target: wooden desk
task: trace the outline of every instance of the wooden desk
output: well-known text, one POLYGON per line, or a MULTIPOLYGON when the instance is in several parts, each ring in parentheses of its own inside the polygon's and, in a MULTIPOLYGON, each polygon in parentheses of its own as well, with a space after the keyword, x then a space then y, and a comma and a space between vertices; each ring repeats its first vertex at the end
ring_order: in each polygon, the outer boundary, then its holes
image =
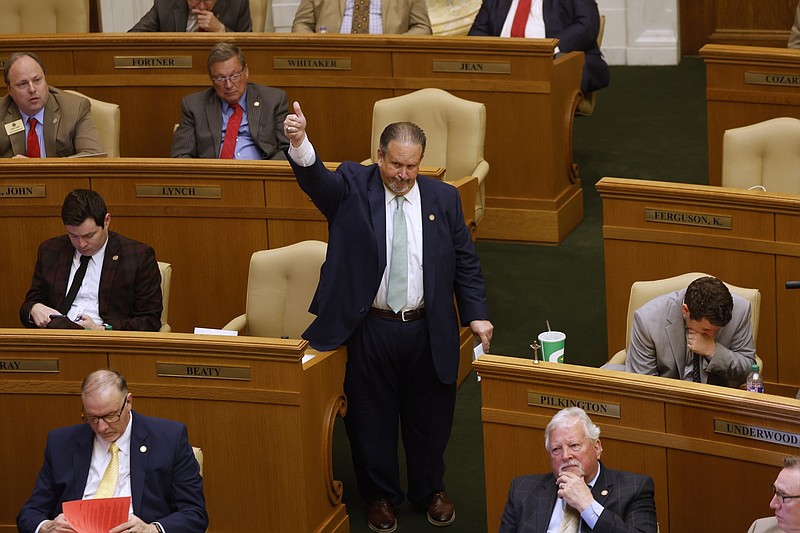
POLYGON ((760 289, 762 298, 756 351, 764 362, 766 380, 797 388, 800 384, 800 360, 797 356, 797 347, 800 343, 800 291, 786 290, 785 281, 800 279, 800 196, 757 192, 719 187, 603 177, 596 186, 603 199, 607 321, 608 325, 609 355, 625 347, 627 306, 633 281, 659 279, 694 271, 705 272, 738 286, 760 289), (646 209, 659 213, 660 221, 647 220, 646 209), (730 229, 721 226, 725 222, 730 222, 730 229))
POLYGON ((115 368, 127 378, 135 409, 144 414, 178 420, 187 425, 191 444, 204 449, 204 488, 210 520, 210 532, 272 531, 347 532, 350 524, 341 500, 343 486, 332 478, 332 434, 335 417, 346 410, 342 387, 346 355, 344 349, 322 353, 312 352, 305 341, 198 335, 116 332, 0 330, 0 360, 7 364, 0 372, 0 424, 4 429, 0 444, 0 479, 4 479, 4 497, 0 499, 0 532, 16 531, 15 516, 29 496, 41 465, 48 430, 80 422, 80 384, 85 375, 99 368, 115 368), (56 365, 56 371, 8 371, 11 363, 56 365), (186 375, 188 369, 219 370, 226 379, 186 375), (253 453, 244 453, 240 445, 252 442, 253 453), (309 362, 301 363, 304 354, 316 354, 309 362))
MULTIPOLYGON (((310 121, 309 133, 321 156, 330 161, 362 160, 369 156, 373 102, 428 87, 438 87, 463 98, 485 103, 487 110, 485 156, 490 165, 485 214, 481 226, 481 238, 559 243, 583 218, 582 191, 576 166, 572 164, 572 118, 578 102, 583 56, 579 52, 552 59, 557 40, 448 37, 440 36, 370 36, 257 33, 231 35, 225 38, 241 46, 247 57, 251 81, 283 88, 291 100, 299 100, 310 121)), ((160 157, 169 156, 173 128, 180 118, 180 101, 184 95, 211 87, 205 67, 209 49, 220 37, 206 34, 63 34, 55 35, 0 35, 0 59, 17 50, 37 51, 47 66, 47 82, 61 88, 72 88, 98 99, 120 104, 122 123, 121 152, 123 156, 160 157), (187 68, 115 68, 115 57, 187 59, 187 68)))
POLYGON ((514 476, 549 472, 551 468, 544 444, 544 428, 558 409, 574 405, 584 408, 601 430, 604 464, 611 468, 649 474, 654 479, 657 516, 661 532, 744 531, 756 517, 770 516, 771 485, 779 472, 783 456, 796 454, 800 439, 800 402, 792 399, 670 379, 552 363, 533 364, 529 359, 482 355, 474 364, 482 379, 482 408, 488 532, 497 531, 511 480, 514 476), (787 432, 792 445, 779 444, 719 432, 732 427, 748 431, 747 426, 787 432), (620 410, 617 418, 599 415, 607 408, 616 406, 620 410))
POLYGON ((699 51, 705 61, 707 73, 707 100, 709 184, 720 185, 722 176, 722 143, 725 130, 752 124, 773 118, 784 116, 800 118, 800 50, 790 49, 708 44, 699 51), (764 80, 764 74, 779 75, 764 80), (747 78, 760 78, 761 84, 747 78))

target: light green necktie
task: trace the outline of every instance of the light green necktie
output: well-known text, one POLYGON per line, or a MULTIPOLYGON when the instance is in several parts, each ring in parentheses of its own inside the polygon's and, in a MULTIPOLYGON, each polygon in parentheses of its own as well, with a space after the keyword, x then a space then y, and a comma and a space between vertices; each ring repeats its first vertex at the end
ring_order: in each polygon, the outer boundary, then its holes
POLYGON ((389 276, 387 303, 395 313, 400 312, 407 302, 408 269, 407 230, 403 207, 404 197, 399 195, 395 197, 397 205, 394 213, 393 224, 393 231, 392 254, 389 276))
POLYGON ((111 452, 112 456, 111 460, 105 471, 95 496, 95 498, 110 498, 114 496, 118 480, 119 470, 119 456, 118 458, 119 448, 115 443, 111 443, 109 450, 111 452))

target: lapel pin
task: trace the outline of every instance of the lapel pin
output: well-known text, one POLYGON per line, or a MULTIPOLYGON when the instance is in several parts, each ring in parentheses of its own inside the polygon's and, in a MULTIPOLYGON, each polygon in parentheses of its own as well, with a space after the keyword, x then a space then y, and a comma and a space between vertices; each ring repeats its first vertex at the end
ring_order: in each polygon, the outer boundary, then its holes
POLYGON ((434 214, 430 214, 429 216, 429 220, 432 221, 436 220, 435 219, 435 215, 434 214))
POLYGON ((253 105, 255 106, 253 107, 257 107, 260 106, 260 102, 259 101, 255 101, 253 105))
POLYGON ((141 453, 145 453, 147 451, 147 447, 144 445, 142 445, 139 449, 139 450, 141 453))
POLYGON ((602 495, 600 496, 607 496, 608 494, 608 490, 604 489, 605 490, 602 490, 600 494, 602 495))
POLYGON ((56 124, 58 122, 58 118, 56 117, 57 118, 53 118, 53 124, 56 124))
POLYGON ((113 261, 117 261, 119 258, 119 256, 118 255, 114 255, 112 258, 113 261))

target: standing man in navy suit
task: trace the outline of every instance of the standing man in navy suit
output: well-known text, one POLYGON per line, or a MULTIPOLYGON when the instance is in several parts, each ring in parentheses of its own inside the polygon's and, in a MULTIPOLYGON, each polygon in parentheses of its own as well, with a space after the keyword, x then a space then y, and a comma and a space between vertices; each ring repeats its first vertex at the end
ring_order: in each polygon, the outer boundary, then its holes
POLYGON ((600 430, 582 409, 574 407, 558 411, 545 428, 545 445, 551 460, 552 473, 541 475, 530 475, 518 477, 512 480, 507 503, 501 517, 500 533, 586 532, 601 533, 618 533, 631 532, 656 533, 658 528, 655 508, 653 479, 649 476, 609 469, 599 461, 603 449, 599 438, 600 430))
POLYGON ((44 462, 32 494, 17 516, 18 530, 22 533, 74 532, 62 511, 62 504, 68 501, 94 498, 116 451, 118 458, 116 485, 113 489, 113 497, 131 496, 128 520, 111 529, 109 533, 204 533, 209 525, 199 467, 189 443, 186 426, 177 422, 144 416, 132 411, 132 397, 123 376, 112 370, 97 370, 84 379, 81 391, 83 424, 56 429, 48 434, 44 462))
POLYGON ((455 519, 455 508, 444 490, 444 454, 452 426, 459 359, 459 318, 488 352, 493 327, 489 320, 481 266, 465 224, 457 190, 448 184, 417 175, 426 144, 425 135, 419 127, 408 122, 388 125, 381 136, 377 164, 366 166, 346 161, 334 173, 326 169, 306 136, 307 121, 296 101, 284 124, 292 146, 286 151, 298 182, 328 220, 329 240, 327 255, 310 311, 317 317, 302 336, 316 349, 329 350, 345 344, 349 352, 344 387, 348 403, 345 420, 360 494, 369 504, 368 525, 375 532, 392 532, 398 527, 393 507, 403 502, 397 455, 399 421, 406 453, 409 501, 427 508, 427 519, 436 526, 449 526, 455 519))

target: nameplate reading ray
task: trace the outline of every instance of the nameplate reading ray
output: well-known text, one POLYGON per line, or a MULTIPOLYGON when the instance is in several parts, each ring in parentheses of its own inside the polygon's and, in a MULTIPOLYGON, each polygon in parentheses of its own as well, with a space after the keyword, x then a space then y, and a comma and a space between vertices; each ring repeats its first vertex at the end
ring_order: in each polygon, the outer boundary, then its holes
POLYGON ((0 373, 35 373, 48 372, 57 373, 59 370, 59 359, 0 359, 0 373))
POLYGON ((175 69, 192 68, 192 56, 114 56, 114 69, 175 69))
POLYGON ((714 432, 744 438, 799 448, 800 448, 800 435, 793 433, 757 426, 741 424, 718 419, 714 419, 714 432))
POLYGON ((218 199, 222 198, 221 186, 195 186, 173 185, 141 185, 137 184, 135 187, 136 197, 145 198, 207 198, 218 199))
POLYGON ((732 230, 732 217, 728 216, 665 210, 646 208, 644 216, 645 221, 663 223, 707 227, 732 230))
POLYGON ((351 64, 352 62, 350 58, 301 58, 275 57, 273 60, 273 69, 280 69, 317 70, 351 70, 351 64))
POLYGON ((251 379, 251 374, 250 367, 237 367, 181 364, 165 363, 158 362, 157 365, 157 376, 162 377, 201 378, 206 379, 222 379, 248 381, 251 379))
POLYGON ((43 198, 47 197, 45 185, 23 185, 19 186, 9 185, 0 186, 0 198, 4 197, 9 198, 43 198))
POLYGON ((559 410, 570 407, 579 407, 591 415, 596 415, 616 418, 620 418, 620 405, 596 402, 593 401, 546 395, 534 392, 527 392, 528 399, 527 402, 529 406, 540 406, 559 410))
POLYGON ((750 72, 744 72, 745 83, 750 84, 797 87, 800 88, 800 75, 796 74, 766 73, 750 72))
POLYGON ((480 62, 464 60, 460 61, 440 61, 434 60, 432 63, 432 68, 434 72, 454 72, 475 73, 498 74, 511 74, 511 67, 510 63, 504 62, 480 62))

